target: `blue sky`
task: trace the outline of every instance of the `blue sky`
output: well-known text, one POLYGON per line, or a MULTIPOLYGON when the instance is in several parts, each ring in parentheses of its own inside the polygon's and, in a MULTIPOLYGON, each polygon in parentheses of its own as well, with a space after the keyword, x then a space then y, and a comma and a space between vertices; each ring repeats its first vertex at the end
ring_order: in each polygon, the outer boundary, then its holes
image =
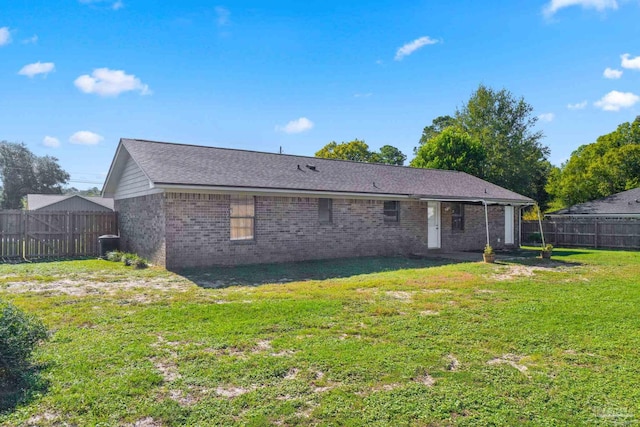
POLYGON ((534 107, 554 164, 560 164, 573 150, 640 114, 640 2, 636 0, 505 0, 485 2, 455 0, 447 2, 391 0, 302 2, 287 1, 165 2, 139 0, 110 0, 16 1, 2 0, 0 21, 0 140, 24 142, 36 153, 54 155, 72 176, 71 185, 81 188, 101 186, 120 137, 127 137, 266 151, 310 155, 329 142, 364 139, 373 150, 390 143, 410 156, 424 126, 440 115, 451 114, 466 101, 480 83, 524 97, 534 107))

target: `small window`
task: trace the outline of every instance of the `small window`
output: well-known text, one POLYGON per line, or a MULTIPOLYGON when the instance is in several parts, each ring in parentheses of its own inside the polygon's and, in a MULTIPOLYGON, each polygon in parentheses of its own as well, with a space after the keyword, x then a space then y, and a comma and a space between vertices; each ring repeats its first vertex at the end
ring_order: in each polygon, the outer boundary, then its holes
POLYGON ((451 224, 452 231, 464 231, 464 204, 460 203, 452 203, 451 206, 452 216, 451 214, 452 222, 452 226, 451 224))
POLYGON ((332 223, 332 199, 320 198, 318 204, 318 217, 320 223, 332 223))
POLYGON ((384 222, 399 222, 399 201, 385 201, 383 209, 384 215, 384 222))
POLYGON ((253 196, 237 195, 239 196, 231 196, 230 205, 230 240, 245 241, 254 239, 255 205, 253 196))

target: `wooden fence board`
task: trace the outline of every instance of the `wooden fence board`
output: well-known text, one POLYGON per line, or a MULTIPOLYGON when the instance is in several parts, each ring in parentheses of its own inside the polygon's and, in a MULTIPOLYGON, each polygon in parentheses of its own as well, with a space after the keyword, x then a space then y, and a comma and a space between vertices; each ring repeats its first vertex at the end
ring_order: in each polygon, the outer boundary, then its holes
MULTIPOLYGON (((640 250, 640 221, 632 219, 610 220, 596 219, 591 220, 569 221, 546 220, 542 222, 545 242, 558 247, 581 247, 640 250)), ((540 243, 540 229, 538 221, 522 221, 522 240, 524 244, 533 244, 540 243)))
POLYGON ((99 247, 98 236, 108 234, 118 234, 117 216, 116 212, 45 212, 23 211, 0 211, 0 259, 7 260, 25 258, 71 257, 78 256, 93 256, 99 254, 99 247))

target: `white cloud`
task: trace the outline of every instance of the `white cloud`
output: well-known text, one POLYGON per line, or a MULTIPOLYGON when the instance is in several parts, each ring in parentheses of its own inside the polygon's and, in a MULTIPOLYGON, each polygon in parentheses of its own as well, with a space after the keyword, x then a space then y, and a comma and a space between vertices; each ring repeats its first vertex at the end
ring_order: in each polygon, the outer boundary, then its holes
POLYGON ((314 123, 310 120, 305 117, 300 118, 289 122, 284 126, 276 126, 276 131, 280 131, 285 133, 292 134, 304 132, 309 130, 314 127, 314 123))
POLYGON ((220 26, 225 26, 229 24, 229 19, 231 14, 229 10, 223 7, 219 6, 217 6, 216 8, 215 6, 215 11, 217 18, 217 24, 220 26))
POLYGON ((44 146, 48 147, 55 148, 60 146, 60 142, 58 138, 53 137, 49 136, 45 136, 42 142, 44 146))
POLYGON ((630 57, 630 54, 626 53, 622 55, 621 56, 621 65, 623 68, 630 69, 640 70, 640 56, 633 58, 630 57))
POLYGON ((72 144, 85 145, 96 145, 104 139, 101 135, 88 131, 78 131, 72 135, 69 140, 72 144))
POLYGON ((39 39, 37 35, 33 35, 32 37, 22 40, 22 43, 25 44, 33 44, 37 43, 39 39))
POLYGON ((631 107, 637 103, 640 99, 640 97, 630 92, 620 92, 614 90, 605 95, 602 99, 594 103, 595 106, 605 111, 618 111, 623 108, 627 108, 631 107))
POLYGON ((355 93, 354 96, 356 98, 367 98, 372 96, 374 94, 370 92, 367 93, 355 93))
POLYGON ((543 122, 551 122, 554 120, 555 116, 555 114, 553 113, 544 113, 539 115, 538 114, 538 119, 543 122))
POLYGON ((589 103, 585 100, 583 101, 578 103, 572 104, 568 104, 567 107, 570 110, 581 110, 586 108, 588 104, 589 103))
POLYGON ((76 87, 85 93, 96 94, 102 96, 117 96, 121 93, 129 91, 139 91, 141 95, 146 95, 151 94, 148 85, 142 83, 136 76, 127 74, 122 70, 111 70, 107 68, 98 68, 93 71, 92 75, 83 75, 77 78, 74 82, 76 87))
POLYGON ((11 41, 11 35, 8 27, 1 27, 0 30, 0 46, 6 45, 10 43, 11 41))
POLYGON ((55 70, 55 65, 51 62, 42 63, 40 62, 30 64, 26 65, 17 73, 20 75, 24 75, 32 78, 37 75, 42 74, 46 76, 49 73, 55 70))
POLYGON ((80 3, 85 4, 94 4, 109 3, 111 9, 116 11, 124 7, 124 3, 120 0, 112 1, 114 0, 79 0, 80 3))
POLYGON ((407 43, 398 49, 394 59, 398 61, 402 60, 406 56, 410 55, 417 50, 427 45, 437 44, 440 41, 432 39, 428 36, 424 36, 407 43))
POLYGON ((607 67, 604 71, 602 76, 608 79, 619 79, 623 75, 623 71, 621 70, 614 69, 607 67))
POLYGON ((552 16, 561 9, 574 6, 580 6, 586 9, 594 9, 601 12, 607 9, 618 9, 618 2, 615 0, 551 0, 543 9, 543 13, 548 17, 552 16))

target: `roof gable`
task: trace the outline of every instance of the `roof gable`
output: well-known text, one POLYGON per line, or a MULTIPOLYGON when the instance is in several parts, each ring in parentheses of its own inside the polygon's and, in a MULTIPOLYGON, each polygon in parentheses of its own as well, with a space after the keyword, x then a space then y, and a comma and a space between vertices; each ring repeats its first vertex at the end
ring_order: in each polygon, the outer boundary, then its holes
POLYGON ((114 207, 113 199, 100 197, 73 195, 38 194, 27 194, 27 206, 28 210, 36 210, 48 207, 75 199, 81 200, 93 204, 112 210, 114 207))
MULTIPOLYGON (((450 199, 468 199, 497 200, 518 203, 532 203, 531 199, 462 172, 404 167, 251 151, 128 139, 121 139, 117 156, 122 157, 121 151, 127 151, 155 187, 179 186, 196 188, 213 187, 223 187, 231 189, 284 190, 295 192, 327 192, 351 194, 355 193, 375 196, 396 195, 450 199)), ((109 174, 115 176, 114 167, 121 161, 115 158, 109 174)), ((110 183, 109 177, 105 185, 105 194, 110 183)))

